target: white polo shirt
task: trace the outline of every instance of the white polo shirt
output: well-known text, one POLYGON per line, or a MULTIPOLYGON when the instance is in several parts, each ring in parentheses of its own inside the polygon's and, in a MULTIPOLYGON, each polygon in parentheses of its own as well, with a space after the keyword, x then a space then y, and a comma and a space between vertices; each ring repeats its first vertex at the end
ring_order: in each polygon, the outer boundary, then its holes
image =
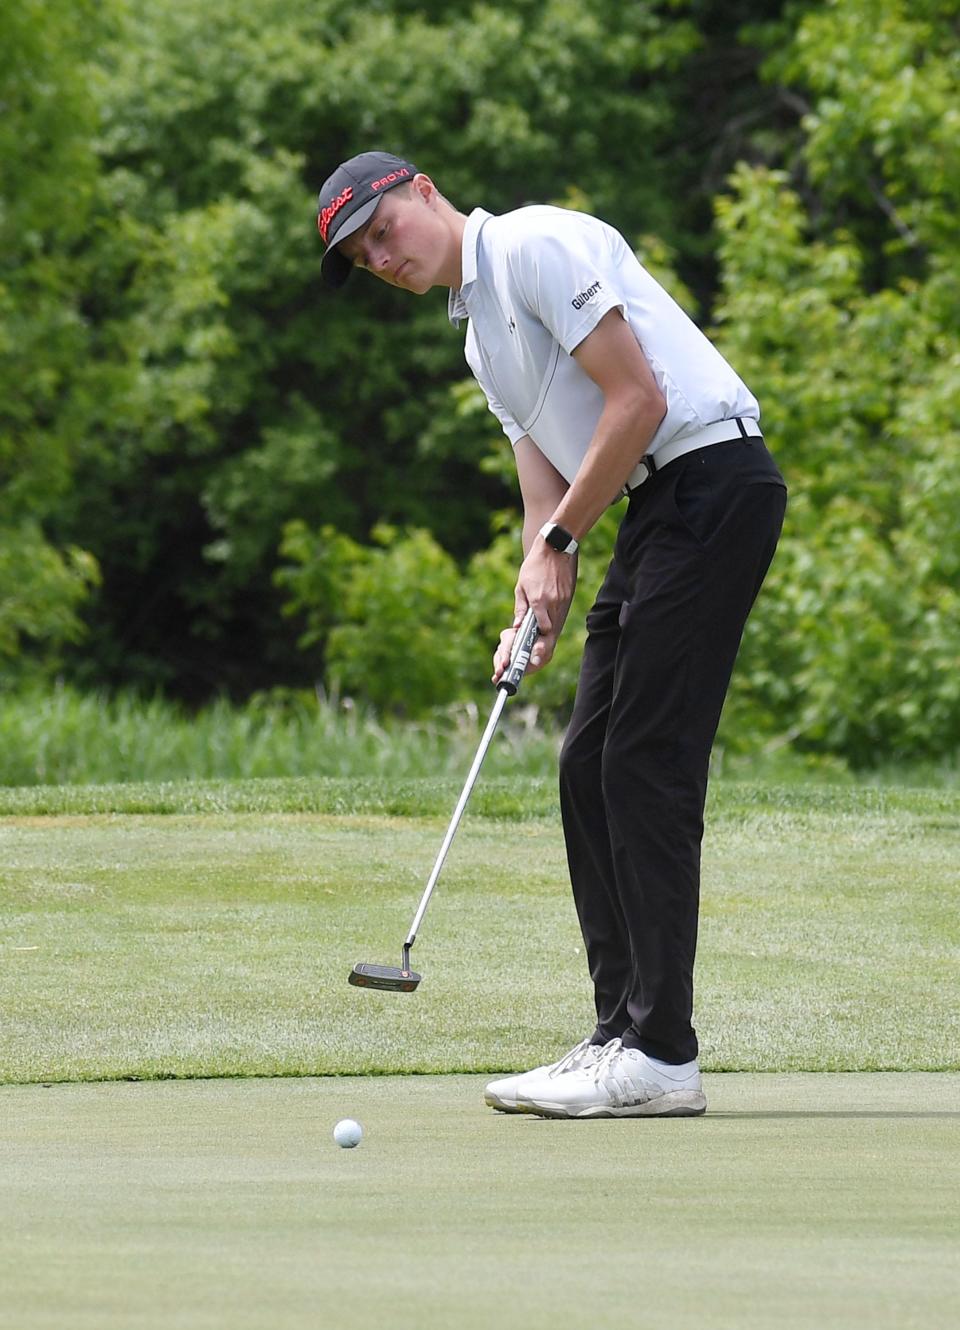
POLYGON ((469 216, 463 236, 461 290, 450 292, 449 315, 455 326, 466 316, 469 320, 465 346, 466 359, 512 445, 527 434, 568 482, 572 482, 587 451, 603 407, 602 392, 571 355, 609 309, 619 308, 636 336, 666 402, 666 413, 648 449, 652 457, 665 443, 682 438, 714 422, 743 416, 759 420, 759 405, 742 380, 673 299, 645 270, 617 230, 600 220, 572 210, 536 204, 497 217, 477 208, 469 216))

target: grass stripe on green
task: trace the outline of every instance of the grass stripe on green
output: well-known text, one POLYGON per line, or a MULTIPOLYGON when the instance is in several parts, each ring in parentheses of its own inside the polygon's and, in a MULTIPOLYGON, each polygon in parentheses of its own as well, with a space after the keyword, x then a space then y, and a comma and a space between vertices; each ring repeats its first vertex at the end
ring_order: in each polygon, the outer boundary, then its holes
MULTIPOLYGON (((414 951, 425 982, 411 997, 360 992, 344 982, 358 959, 395 962, 449 817, 449 787, 439 784, 403 794, 424 816, 344 813, 206 812, 157 816, 78 813, 7 815, 0 828, 0 1081, 472 1071, 532 1064, 570 1045, 591 1027, 592 1004, 556 817, 534 817, 545 787, 488 787, 486 798, 502 797, 510 818, 467 814, 414 951)), ((786 790, 718 784, 705 845, 697 1013, 705 1068, 754 1070, 955 1069, 960 1067, 960 923, 956 908, 956 870, 960 849, 957 797, 942 792, 786 790)), ((354 808, 398 795, 381 788, 353 792, 354 808)))
MULTIPOLYGON (((451 816, 467 771, 460 773, 434 778, 364 777, 317 777, 234 780, 206 780, 0 787, 0 817, 105 814, 228 814, 312 813, 342 815, 451 816)), ((915 820, 931 819, 945 830, 960 830, 960 791, 941 788, 909 788, 893 786, 846 786, 812 783, 777 785, 765 781, 713 780, 708 801, 709 816, 747 818, 756 813, 802 817, 808 814, 830 818, 905 815, 915 820)), ((484 768, 468 804, 468 816, 521 820, 556 816, 559 812, 556 776, 493 776, 484 768)))

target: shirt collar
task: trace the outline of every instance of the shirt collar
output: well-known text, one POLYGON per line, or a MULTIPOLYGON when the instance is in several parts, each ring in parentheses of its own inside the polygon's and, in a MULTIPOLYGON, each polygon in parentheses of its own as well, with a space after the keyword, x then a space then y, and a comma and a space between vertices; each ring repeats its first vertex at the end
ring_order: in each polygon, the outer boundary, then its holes
POLYGON ((471 212, 467 219, 463 234, 461 260, 462 266, 462 282, 459 290, 450 289, 448 304, 448 316, 453 326, 458 327, 461 320, 469 316, 467 301, 469 289, 476 280, 478 263, 479 238, 481 230, 486 221, 491 217, 490 213, 478 207, 471 212))

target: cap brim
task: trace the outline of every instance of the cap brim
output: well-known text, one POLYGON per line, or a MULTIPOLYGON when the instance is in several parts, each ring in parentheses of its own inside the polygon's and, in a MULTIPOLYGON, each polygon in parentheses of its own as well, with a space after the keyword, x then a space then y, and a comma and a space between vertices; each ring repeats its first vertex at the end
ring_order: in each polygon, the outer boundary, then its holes
POLYGON ((353 264, 335 248, 330 248, 324 255, 321 261, 321 275, 324 283, 328 288, 337 289, 343 286, 349 277, 352 270, 353 264))
POLYGON ((340 242, 346 239, 364 226, 374 214, 381 200, 382 195, 369 200, 355 211, 344 218, 339 227, 335 228, 329 239, 328 247, 321 262, 321 274, 326 284, 333 289, 341 287, 347 280, 354 265, 337 248, 340 242))

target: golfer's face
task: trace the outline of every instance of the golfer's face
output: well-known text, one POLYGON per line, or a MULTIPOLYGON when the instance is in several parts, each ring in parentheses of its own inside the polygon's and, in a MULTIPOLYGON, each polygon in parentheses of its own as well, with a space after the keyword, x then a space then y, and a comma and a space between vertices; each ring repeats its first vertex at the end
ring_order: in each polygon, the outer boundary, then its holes
POLYGON ((384 195, 369 223, 357 233, 341 243, 340 250, 356 267, 365 269, 388 284, 422 294, 438 282, 437 273, 444 259, 448 235, 426 197, 414 186, 394 188, 384 195))

